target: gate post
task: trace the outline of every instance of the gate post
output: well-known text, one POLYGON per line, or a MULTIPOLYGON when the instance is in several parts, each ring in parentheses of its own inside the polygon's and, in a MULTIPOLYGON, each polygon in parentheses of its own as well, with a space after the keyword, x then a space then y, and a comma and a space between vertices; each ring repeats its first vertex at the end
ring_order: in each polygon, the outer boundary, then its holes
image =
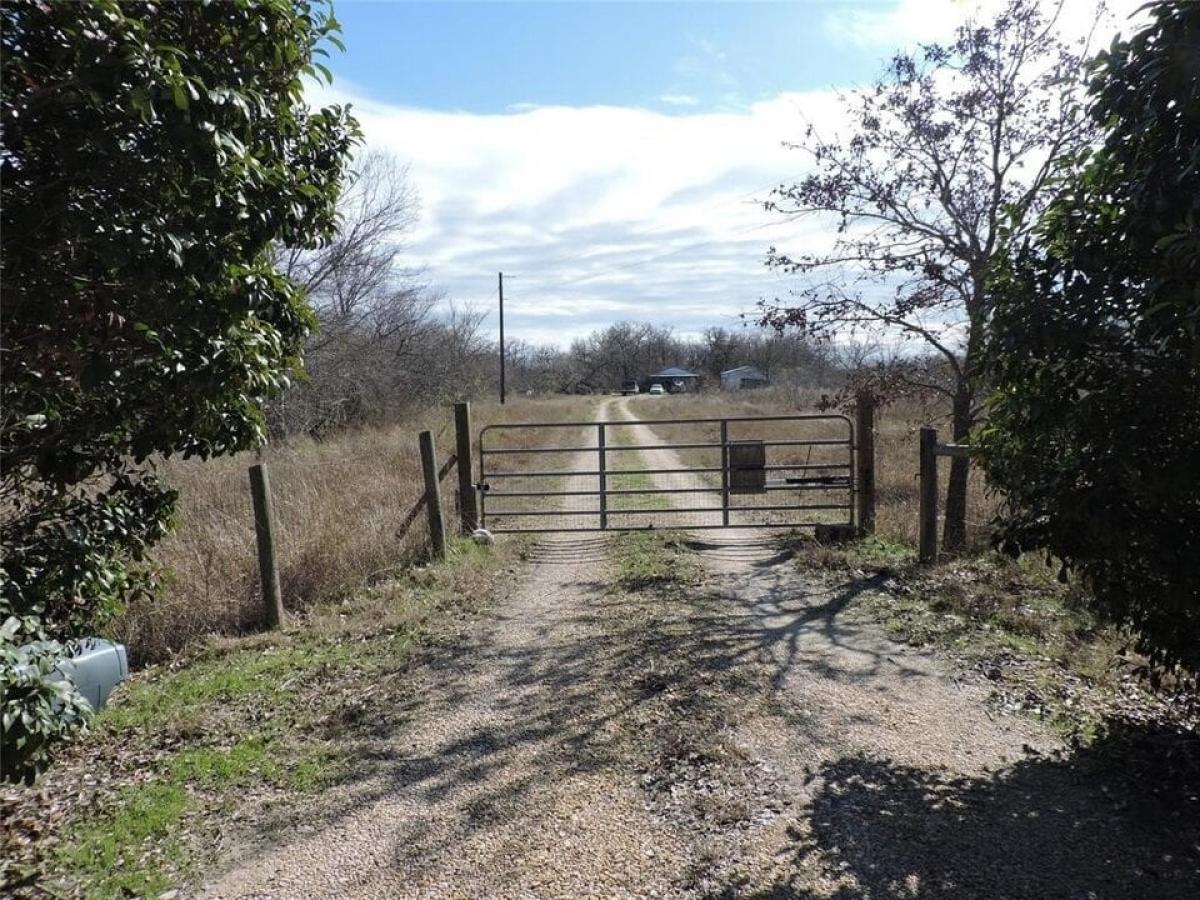
POLYGON ((456 451, 458 475, 458 495, 461 532, 465 535, 471 534, 479 525, 476 491, 472 479, 474 469, 472 457, 470 402, 460 402, 455 404, 456 451))
POLYGON ((598 432, 599 490, 600 527, 602 531, 607 529, 607 488, 606 465, 606 435, 604 423, 597 423, 598 432))
POLYGON ((938 434, 935 429, 923 426, 920 430, 919 447, 919 547, 918 558, 921 563, 933 562, 936 557, 937 551, 937 493, 938 489, 937 466, 937 446, 938 434))
POLYGON ((282 600, 276 555, 272 499, 266 465, 260 463, 250 466, 249 471, 262 594, 266 623, 269 629, 275 630, 281 628, 285 620, 285 615, 282 600))
POLYGON ((859 393, 856 399, 856 435, 858 443, 856 458, 856 482, 858 490, 857 505, 859 533, 866 535, 875 534, 875 466, 874 421, 875 405, 873 396, 865 391, 859 393))
POLYGON ((726 419, 721 419, 720 424, 721 464, 722 526, 729 526, 729 499, 730 495, 729 472, 729 456, 728 423, 726 419))
POLYGON ((419 436, 419 442, 425 489, 425 497, 433 556, 438 559, 444 559, 446 555, 446 542, 434 438, 431 431, 422 431, 419 436))

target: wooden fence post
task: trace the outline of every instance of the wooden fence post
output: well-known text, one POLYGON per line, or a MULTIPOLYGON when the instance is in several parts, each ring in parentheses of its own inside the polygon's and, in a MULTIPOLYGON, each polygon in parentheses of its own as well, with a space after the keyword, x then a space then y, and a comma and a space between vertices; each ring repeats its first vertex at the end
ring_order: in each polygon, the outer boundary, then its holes
POLYGON ((477 497, 473 481, 472 436, 470 406, 469 402, 460 402, 455 404, 456 453, 456 463, 458 471, 458 495, 461 532, 465 535, 471 534, 478 526, 477 497))
POLYGON ((275 548, 273 513, 269 481, 265 464, 259 463, 249 468, 260 576, 266 624, 272 630, 279 629, 284 621, 284 617, 275 548))
POLYGON ((875 403, 873 395, 862 391, 856 398, 856 433, 858 444, 856 460, 856 482, 858 490, 858 525, 860 533, 866 535, 874 534, 876 501, 875 490, 875 403))
POLYGON ((425 488, 425 498, 433 556, 438 559, 444 559, 446 554, 446 542, 434 438, 431 431, 422 431, 419 436, 419 442, 425 488))
POLYGON ((919 561, 925 563, 934 561, 937 553, 938 478, 937 473, 937 450, 938 434, 935 429, 923 426, 920 430, 919 453, 919 561))

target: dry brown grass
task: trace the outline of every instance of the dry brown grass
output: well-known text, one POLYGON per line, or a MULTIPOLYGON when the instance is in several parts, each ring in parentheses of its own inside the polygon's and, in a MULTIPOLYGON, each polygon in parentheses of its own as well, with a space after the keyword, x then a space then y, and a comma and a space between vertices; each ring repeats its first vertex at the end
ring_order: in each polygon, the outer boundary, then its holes
MULTIPOLYGON (((918 533, 918 429, 926 424, 939 428, 942 441, 949 441, 948 405, 905 400, 884 406, 876 414, 876 439, 877 535, 887 540, 916 545, 918 533)), ((774 388, 740 393, 711 392, 638 398, 638 415, 648 418, 694 418, 732 416, 761 416, 816 411, 821 400, 820 391, 774 388)), ((968 541, 971 546, 986 545, 990 532, 990 523, 996 508, 996 499, 988 496, 982 472, 973 469, 968 488, 968 541)), ((950 460, 942 459, 939 466, 940 486, 939 497, 944 498, 950 460)))
MULTIPOLYGON (((350 432, 322 442, 298 441, 264 450, 262 458, 268 467, 275 507, 281 586, 286 609, 300 615, 314 604, 340 599, 410 564, 426 552, 427 534, 423 515, 402 540, 397 534, 398 525, 422 491, 417 434, 426 427, 434 431, 442 461, 454 450, 452 411, 444 407, 431 410, 402 426, 350 432)), ((247 468, 256 461, 254 453, 207 461, 167 461, 159 470, 181 494, 177 531, 153 551, 152 562, 162 570, 164 582, 154 598, 133 602, 105 629, 128 646, 136 664, 162 660, 200 636, 241 634, 260 626, 262 616, 247 468)), ((491 401, 472 405, 476 429, 492 422, 584 416, 593 399, 572 397, 540 399, 517 397, 503 407, 491 401)), ((447 515, 456 515, 452 472, 444 483, 447 515)))
MULTIPOLYGON (((297 615, 317 603, 340 599, 411 564, 426 552, 427 537, 423 515, 402 540, 395 531, 422 490, 416 433, 428 427, 435 432, 442 460, 454 449, 451 409, 433 409, 402 426, 346 433, 322 442, 300 441, 267 449, 262 456, 269 469, 275 503, 281 581, 286 608, 297 615)), ((154 551, 153 562, 163 571, 163 583, 155 598, 133 602, 107 629, 128 645, 137 663, 162 660, 200 636, 242 634, 261 626, 262 616, 247 472, 254 453, 208 461, 168 461, 161 470, 181 494, 178 529, 154 551)), ((878 532, 884 539, 915 544, 917 527, 917 428, 926 423, 940 424, 945 411, 909 402, 887 406, 879 413, 877 442, 878 532)), ((639 399, 639 415, 669 417, 755 416, 814 410, 821 396, 815 392, 767 390, 737 394, 674 395, 639 399)), ((503 407, 493 402, 474 403, 475 428, 498 422, 587 419, 595 397, 516 398, 503 407)), ((970 535, 977 544, 985 542, 993 501, 984 494, 982 478, 977 473, 970 484, 970 535)), ((446 481, 447 515, 453 515, 453 474, 446 481)), ((513 433, 517 442, 540 437, 533 431, 513 433)))

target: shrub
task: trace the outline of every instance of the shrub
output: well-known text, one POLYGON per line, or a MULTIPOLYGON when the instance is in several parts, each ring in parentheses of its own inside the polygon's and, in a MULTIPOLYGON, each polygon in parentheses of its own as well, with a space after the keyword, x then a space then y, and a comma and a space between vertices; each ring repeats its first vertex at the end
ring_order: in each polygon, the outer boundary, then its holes
POLYGON ((0 756, 0 781, 32 783, 39 772, 48 766, 55 745, 70 738, 84 727, 91 713, 91 707, 67 680, 54 677, 55 666, 66 650, 56 642, 38 640, 18 647, 18 641, 36 631, 36 623, 9 617, 0 627, 0 714, 3 728, 2 752, 0 756))
MULTIPOLYGON (((341 108, 312 110, 303 102, 303 75, 319 72, 313 59, 339 27, 332 16, 305 0, 200 4, 165 4, 92 0, 86 3, 20 3, 0 6, 0 58, 4 69, 0 280, 5 306, 0 332, 5 358, 0 425, 0 552, 0 613, 35 622, 39 637, 62 640, 81 634, 99 610, 110 611, 148 585, 144 553, 167 532, 176 499, 147 462, 156 455, 217 456, 250 446, 263 436, 262 402, 286 384, 313 319, 302 291, 275 269, 278 246, 314 246, 332 233, 342 172, 358 129, 341 108)), ((47 699, 33 720, 59 709, 47 699)), ((39 659, 56 645, 40 644, 39 659)))
POLYGON ((1063 191, 1042 218, 1035 240, 1008 248, 990 280, 996 303, 987 346, 988 369, 996 389, 989 402, 989 420, 974 442, 991 481, 1007 498, 999 544, 1012 554, 1040 548, 1063 560, 1064 571, 1081 573, 1101 615, 1133 628, 1151 663, 1200 670, 1200 319, 1200 71, 1200 3, 1168 2, 1152 5, 1153 24, 1098 57, 1092 84, 1094 118, 1106 131, 1098 151, 1063 162, 1063 191))

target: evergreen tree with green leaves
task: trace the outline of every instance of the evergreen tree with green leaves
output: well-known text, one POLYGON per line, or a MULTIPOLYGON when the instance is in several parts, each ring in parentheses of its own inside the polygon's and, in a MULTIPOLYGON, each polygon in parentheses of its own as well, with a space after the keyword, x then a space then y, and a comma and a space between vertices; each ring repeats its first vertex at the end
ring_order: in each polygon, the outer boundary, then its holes
POLYGON ((1099 147, 1062 161, 1060 191, 1030 240, 1011 241, 989 277, 994 310, 988 328, 985 369, 994 387, 985 424, 973 438, 989 478, 1007 501, 998 540, 1008 552, 1046 551, 1084 579, 1099 612, 1137 633, 1139 649, 1155 664, 1200 671, 1200 3, 1168 0, 1150 5, 1150 24, 1130 39, 1116 42, 1094 62, 1091 114, 1104 133, 1099 147))
POLYGON ((304 79, 330 76, 319 60, 338 40, 339 25, 327 5, 306 0, 182 3, 91 0, 83 3, 6 2, 0 9, 2 69, 2 264, 0 471, 0 679, 3 689, 3 778, 30 779, 47 763, 49 746, 83 721, 73 703, 45 678, 59 645, 89 630, 136 592, 153 588, 144 554, 171 526, 176 497, 154 474, 153 459, 174 455, 205 458, 251 447, 264 437, 263 400, 286 385, 314 319, 302 292, 274 267, 274 247, 314 247, 334 233, 339 186, 359 130, 345 108, 312 109, 304 101, 304 79))

